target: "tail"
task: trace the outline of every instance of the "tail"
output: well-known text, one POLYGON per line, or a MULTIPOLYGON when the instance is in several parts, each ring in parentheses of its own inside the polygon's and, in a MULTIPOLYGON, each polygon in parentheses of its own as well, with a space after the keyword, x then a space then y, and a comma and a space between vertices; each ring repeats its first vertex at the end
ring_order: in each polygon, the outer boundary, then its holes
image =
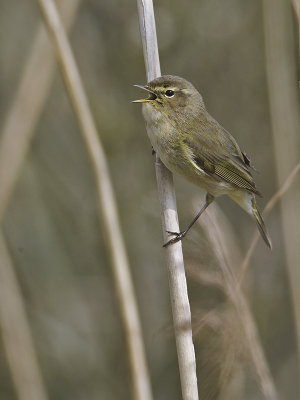
POLYGON ((230 194, 230 197, 236 202, 249 214, 254 217, 258 228, 261 235, 263 239, 269 248, 272 249, 272 245, 263 220, 262 217, 257 208, 256 202, 254 194, 250 193, 246 191, 237 191, 230 194))
POLYGON ((272 249, 272 244, 266 229, 264 222, 260 213, 258 210, 256 204, 254 196, 252 199, 252 207, 253 215, 255 219, 257 226, 262 237, 265 242, 270 249, 272 249))

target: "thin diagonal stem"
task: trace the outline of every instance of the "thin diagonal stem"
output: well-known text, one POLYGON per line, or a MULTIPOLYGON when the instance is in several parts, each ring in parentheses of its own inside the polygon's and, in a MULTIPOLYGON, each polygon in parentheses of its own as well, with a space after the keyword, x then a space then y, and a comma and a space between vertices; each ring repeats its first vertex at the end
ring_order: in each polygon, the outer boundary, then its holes
MULTIPOLYGON (((44 28, 41 24, 38 29, 22 75, 20 84, 3 125, 0 144, 0 225, 6 209, 24 159, 29 148, 30 142, 40 115, 48 95, 55 69, 55 64, 51 46, 44 28), (28 102, 28 93, 32 95, 28 102)), ((4 237, 0 230, 0 298, 0 321, 4 350, 6 354, 10 371, 17 395, 19 400, 47 400, 47 395, 39 367, 29 322, 27 317, 22 294, 10 255, 4 237)), ((79 0, 70 1, 64 0, 60 4, 66 27, 69 28, 74 20, 79 3, 79 0)))
POLYGON ((121 312, 125 328, 132 374, 134 398, 138 400, 151 400, 152 396, 144 349, 142 334, 131 276, 123 238, 121 231, 114 192, 112 186, 105 154, 101 144, 89 106, 88 102, 73 54, 62 24, 57 9, 53 0, 38 0, 44 18, 54 45, 61 68, 68 93, 71 99, 91 161, 94 172, 98 194, 99 207, 104 224, 104 231, 107 239, 119 300, 121 312))
MULTIPOLYGON (((300 162, 292 171, 287 178, 282 186, 271 198, 267 204, 263 212, 264 217, 267 217, 270 212, 273 208, 280 200, 289 189, 300 171, 300 162)), ((247 269, 249 265, 250 260, 260 236, 259 232, 256 230, 253 235, 249 247, 242 263, 238 279, 240 285, 245 275, 247 269)))
MULTIPOLYGON (((18 177, 21 168, 35 131, 35 129, 48 96, 54 76, 56 65, 52 47, 47 35, 45 28, 42 24, 39 27, 26 64, 14 99, 3 125, 0 141, 0 223, 2 220, 18 177), (30 101, 27 100, 30 93, 30 101)), ((61 4, 62 12, 67 30, 70 27, 79 5, 80 0, 64 0, 61 4)))
POLYGON ((224 242, 223 236, 216 219, 213 213, 208 210, 199 221, 200 225, 205 229, 211 246, 218 261, 219 266, 223 276, 224 285, 229 298, 235 309, 245 335, 245 341, 259 380, 260 385, 266 399, 271 400, 277 400, 278 396, 275 387, 258 335, 256 326, 254 321, 246 299, 237 283, 235 272, 229 258, 229 253, 224 242))

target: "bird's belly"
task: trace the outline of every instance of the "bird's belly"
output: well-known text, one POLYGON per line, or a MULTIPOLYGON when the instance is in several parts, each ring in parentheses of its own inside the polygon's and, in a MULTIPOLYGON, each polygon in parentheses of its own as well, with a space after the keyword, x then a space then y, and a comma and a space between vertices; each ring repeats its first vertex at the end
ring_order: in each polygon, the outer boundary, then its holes
POLYGON ((179 175, 208 192, 215 196, 217 196, 230 193, 232 189, 231 185, 218 181, 203 170, 196 168, 182 151, 180 144, 180 137, 176 129, 160 112, 154 112, 151 106, 145 103, 143 106, 143 112, 146 123, 147 133, 153 148, 164 164, 171 172, 179 175))

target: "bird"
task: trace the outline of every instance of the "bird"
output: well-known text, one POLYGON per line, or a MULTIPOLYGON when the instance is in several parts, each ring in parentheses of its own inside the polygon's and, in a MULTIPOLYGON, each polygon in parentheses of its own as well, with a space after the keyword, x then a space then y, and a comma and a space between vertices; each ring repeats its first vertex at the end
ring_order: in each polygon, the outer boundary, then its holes
POLYGON ((254 219, 262 237, 268 247, 272 249, 272 244, 262 217, 257 207, 256 196, 262 196, 257 189, 251 171, 256 171, 246 153, 242 151, 233 136, 220 125, 208 112, 202 97, 196 88, 188 81, 182 77, 171 75, 163 75, 149 82, 145 85, 134 85, 148 92, 148 98, 132 101, 136 103, 142 103, 142 110, 146 124, 146 129, 153 149, 167 168, 172 172, 181 176, 206 191, 206 200, 200 211, 186 228, 180 232, 168 232, 173 238, 162 246, 166 247, 184 238, 189 230, 209 205, 218 197, 222 195, 227 195, 233 200, 254 219))

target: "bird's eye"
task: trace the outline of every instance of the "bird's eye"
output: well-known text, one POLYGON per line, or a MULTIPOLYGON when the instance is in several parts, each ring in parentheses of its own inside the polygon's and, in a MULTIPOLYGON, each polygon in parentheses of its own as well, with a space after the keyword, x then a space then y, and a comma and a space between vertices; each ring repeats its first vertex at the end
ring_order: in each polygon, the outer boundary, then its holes
POLYGON ((167 90, 165 93, 166 96, 169 97, 173 97, 174 95, 174 91, 172 90, 167 90))

